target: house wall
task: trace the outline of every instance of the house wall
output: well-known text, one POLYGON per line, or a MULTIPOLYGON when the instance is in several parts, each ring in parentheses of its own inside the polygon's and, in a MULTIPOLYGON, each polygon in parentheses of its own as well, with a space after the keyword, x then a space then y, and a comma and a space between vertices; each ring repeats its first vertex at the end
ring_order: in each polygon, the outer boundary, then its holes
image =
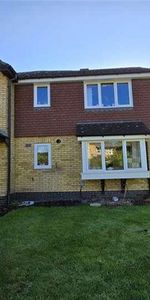
MULTIPOLYGON (((84 109, 83 82, 59 83, 51 83, 51 107, 47 108, 33 108, 33 84, 20 84, 15 86, 15 177, 15 182, 14 189, 15 193, 67 193, 80 193, 80 188, 84 192, 97 192, 101 191, 101 184, 100 180, 89 180, 81 182, 80 174, 82 171, 81 145, 77 140, 76 133, 76 124, 80 122, 89 121, 117 121, 121 120, 128 121, 142 121, 148 126, 150 126, 150 117, 149 119, 150 103, 149 99, 150 91, 150 79, 132 80, 134 108, 87 110, 84 109), (34 143, 51 143, 52 147, 52 169, 48 170, 38 170, 34 169, 34 143), (61 144, 56 143, 57 139, 61 139, 61 144)), ((127 189, 131 191, 143 191, 148 190, 148 183, 147 179, 127 179, 127 189)), ((120 180, 105 180, 105 191, 120 191, 121 187, 120 180)), ((149 159, 150 161, 150 145, 148 145, 149 159)))
POLYGON ((33 84, 20 84, 15 86, 15 136, 18 137, 43 136, 61 136, 76 135, 76 124, 80 122, 89 121, 117 121, 121 120, 128 121, 143 121, 150 128, 150 119, 149 115, 150 109, 150 79, 138 79, 132 80, 133 98, 133 108, 126 108, 96 109, 92 110, 88 109, 84 109, 84 97, 83 84, 82 82, 62 83, 51 83, 51 107, 47 108, 33 108, 33 84))
MULTIPOLYGON (((16 153, 15 168, 15 193, 31 193, 35 192, 44 193, 49 192, 47 193, 74 192, 80 192, 81 185, 80 174, 82 170, 81 145, 77 140, 77 137, 73 136, 56 136, 54 137, 45 137, 15 138, 15 149, 16 153), (51 143, 52 149, 52 169, 44 170, 40 170, 34 169, 34 143, 51 143), (57 139, 61 139, 61 143, 57 143, 57 139)), ((127 189, 133 191, 148 190, 148 184, 147 179, 128 179, 127 182, 127 189)), ((82 191, 89 192, 97 192, 101 191, 101 184, 100 180, 82 181, 82 191)), ((121 189, 120 180, 106 180, 105 191, 120 191, 121 189)), ((150 150, 150 144, 149 146, 149 152, 150 150)))
POLYGON ((49 192, 72 191, 79 191, 80 187, 81 156, 81 150, 80 152, 81 145, 77 141, 76 137, 72 136, 68 137, 63 137, 60 136, 56 137, 52 137, 15 138, 15 145, 16 156, 15 165, 15 192, 49 192), (40 170, 34 169, 34 143, 51 143, 52 149, 52 168, 45 170, 40 170), (61 143, 56 144, 57 139, 61 139, 61 143))
MULTIPOLYGON (((8 80, 1 72, 0 75, 0 130, 3 130, 6 134, 8 131, 8 80)), ((0 206, 4 199, 4 198, 7 194, 7 168, 8 160, 7 151, 7 147, 5 143, 4 142, 0 142, 0 206)))

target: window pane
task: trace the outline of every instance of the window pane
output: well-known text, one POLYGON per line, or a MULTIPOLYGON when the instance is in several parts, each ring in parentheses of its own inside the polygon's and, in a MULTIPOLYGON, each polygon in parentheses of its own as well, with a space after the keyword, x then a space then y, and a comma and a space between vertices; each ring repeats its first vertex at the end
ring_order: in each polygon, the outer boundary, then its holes
POLYGON ((128 105, 129 103, 129 92, 128 83, 118 83, 117 86, 118 100, 118 104, 121 105, 128 105))
POLYGON ((128 142, 126 143, 127 151, 127 162, 128 168, 141 168, 141 157, 140 146, 140 142, 138 141, 130 141, 132 142, 128 142))
POLYGON ((48 88, 43 86, 44 87, 37 87, 37 104, 40 105, 44 105, 48 104, 48 88))
POLYGON ((98 86, 97 84, 95 85, 87 85, 87 102, 88 106, 97 106, 98 104, 98 86))
POLYGON ((109 170, 119 170, 123 169, 123 155, 122 146, 122 142, 120 141, 110 140, 112 141, 106 141, 105 144, 105 155, 106 169, 109 170))
POLYGON ((91 169, 100 169, 102 168, 101 153, 101 144, 99 143, 90 143, 88 146, 88 168, 91 169))
POLYGON ((49 148, 48 150, 48 145, 41 145, 37 146, 37 165, 39 166, 44 165, 48 165, 49 163, 48 158, 48 154, 49 148))
POLYGON ((101 89, 102 101, 102 105, 105 106, 113 106, 115 105, 114 98, 114 87, 113 83, 111 84, 101 84, 101 89))

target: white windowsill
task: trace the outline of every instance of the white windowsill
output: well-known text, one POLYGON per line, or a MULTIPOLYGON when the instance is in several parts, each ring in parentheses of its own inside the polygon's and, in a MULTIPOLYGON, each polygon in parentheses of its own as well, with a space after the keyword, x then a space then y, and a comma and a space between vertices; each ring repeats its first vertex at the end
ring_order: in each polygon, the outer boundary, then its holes
POLYGON ((37 108, 45 108, 50 107, 50 104, 46 104, 40 105, 35 104, 34 107, 37 108))
POLYGON ((122 171, 120 170, 118 171, 94 172, 81 173, 81 176, 82 180, 86 180, 103 179, 122 179, 145 178, 149 178, 150 176, 150 171, 145 171, 141 170, 135 171, 137 170, 131 171, 122 171))
POLYGON ((45 166, 39 166, 35 165, 34 168, 34 169, 41 170, 46 170, 51 169, 51 165, 45 166))
POLYGON ((116 105, 112 106, 90 106, 86 105, 85 108, 86 109, 91 109, 89 110, 95 109, 93 110, 100 109, 98 110, 102 109, 100 110, 107 109, 105 110, 110 109, 125 108, 133 108, 133 105, 129 104, 130 105, 118 105, 114 106, 116 105))

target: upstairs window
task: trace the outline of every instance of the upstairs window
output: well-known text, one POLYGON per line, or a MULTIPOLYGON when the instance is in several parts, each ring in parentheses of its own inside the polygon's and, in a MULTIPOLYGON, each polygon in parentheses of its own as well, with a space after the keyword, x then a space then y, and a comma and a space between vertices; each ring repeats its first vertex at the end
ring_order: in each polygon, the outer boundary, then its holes
POLYGON ((117 83, 117 91, 118 105, 129 105, 130 103, 129 91, 129 87, 128 83, 117 83))
POLYGON ((111 84, 101 84, 101 94, 102 106, 105 107, 111 107, 115 105, 114 89, 113 83, 109 83, 111 84))
POLYGON ((87 100, 88 106, 97 106, 98 104, 98 89, 97 84, 93 85, 87 85, 87 100))
POLYGON ((47 83, 47 85, 43 84, 44 85, 34 85, 34 107, 49 107, 50 105, 50 87, 47 83))
POLYGON ((106 108, 125 107, 130 107, 133 105, 132 94, 132 90, 131 83, 132 82, 129 81, 125 82, 105 82, 90 84, 85 84, 85 108, 106 108))

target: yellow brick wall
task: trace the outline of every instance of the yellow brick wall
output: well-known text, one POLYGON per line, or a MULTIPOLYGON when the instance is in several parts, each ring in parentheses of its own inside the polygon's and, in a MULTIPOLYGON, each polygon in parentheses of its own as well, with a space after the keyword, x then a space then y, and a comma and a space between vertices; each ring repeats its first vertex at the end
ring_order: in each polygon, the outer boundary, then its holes
MULTIPOLYGON (((4 131, 6 134, 8 131, 8 80, 1 72, 0 75, 0 130, 4 131)), ((2 196, 6 196, 7 192, 7 147, 4 142, 2 143, 0 143, 0 197, 2 196)))
POLYGON ((10 169, 11 174, 10 179, 11 179, 10 190, 11 193, 15 192, 15 147, 14 130, 14 117, 15 119, 14 112, 14 86, 15 85, 11 84, 11 128, 10 132, 11 136, 10 142, 11 152, 11 171, 10 169))
POLYGON ((27 192, 29 191, 34 192, 75 191, 79 191, 80 187, 80 177, 81 161, 80 152, 81 148, 80 144, 76 141, 76 137, 44 137, 40 138, 15 138, 15 151, 16 155, 15 160, 15 192, 27 192), (34 143, 51 143, 52 147, 52 169, 44 170, 40 170, 34 169, 33 165, 34 161, 34 143), (56 141, 59 138, 62 142, 57 145, 56 141), (31 147, 26 147, 26 144, 31 144, 31 147))
POLYGON ((7 77, 5 77, 1 72, 0 74, 0 129, 3 129, 6 133, 8 129, 8 81, 7 77))
MULTIPOLYGON (((127 179, 126 184, 126 189, 129 190, 147 190, 148 188, 148 186, 147 179, 127 179)), ((105 180, 105 190, 108 191, 120 191, 121 189, 121 187, 120 180, 114 179, 116 180, 105 180)), ((83 191, 96 191, 101 190, 101 182, 96 180, 94 182, 94 180, 92 181, 84 181, 84 184, 83 191)))
POLYGON ((2 196, 6 196, 7 192, 7 146, 5 144, 0 142, 0 197, 2 196))
MULTIPOLYGON (((77 140, 75 136, 68 136, 64 137, 56 137, 22 138, 15 138, 15 192, 47 192, 80 191, 80 174, 82 170, 81 155, 81 144, 77 140), (51 143, 52 147, 52 169, 48 170, 38 170, 34 169, 34 143, 51 143), (61 143, 57 145, 56 140, 61 138, 61 143)), ((127 189, 132 190, 143 190, 148 189, 147 179, 131 179, 127 181, 127 189)), ((87 181, 83 181, 83 191, 101 191, 101 184, 100 180, 89 180, 87 181)), ((120 190, 120 180, 106 180, 105 183, 106 190, 120 190)))

